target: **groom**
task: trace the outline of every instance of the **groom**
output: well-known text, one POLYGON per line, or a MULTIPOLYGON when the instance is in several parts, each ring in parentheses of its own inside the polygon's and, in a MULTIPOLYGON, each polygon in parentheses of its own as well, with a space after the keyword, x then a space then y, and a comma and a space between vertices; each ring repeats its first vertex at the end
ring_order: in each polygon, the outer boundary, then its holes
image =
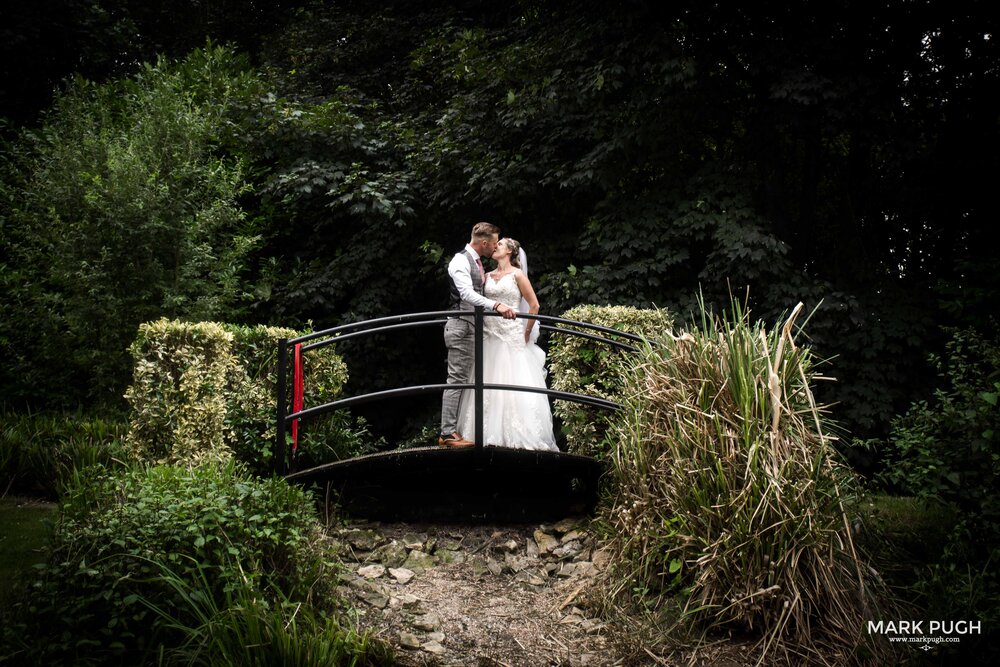
MULTIPOLYGON (((480 222, 473 226, 470 240, 462 252, 457 253, 449 263, 450 293, 449 309, 459 311, 472 311, 477 306, 495 310, 505 318, 512 319, 516 317, 516 311, 504 304, 487 298, 483 295, 485 271, 480 257, 490 257, 495 250, 499 239, 499 227, 487 222, 480 222)), ((475 330, 474 319, 467 317, 449 317, 444 330, 444 339, 448 351, 447 384, 471 383, 474 367, 474 344, 475 330)), ((468 447, 475 443, 464 438, 457 430, 458 412, 462 393, 461 389, 446 389, 443 393, 439 445, 451 447, 468 447)))

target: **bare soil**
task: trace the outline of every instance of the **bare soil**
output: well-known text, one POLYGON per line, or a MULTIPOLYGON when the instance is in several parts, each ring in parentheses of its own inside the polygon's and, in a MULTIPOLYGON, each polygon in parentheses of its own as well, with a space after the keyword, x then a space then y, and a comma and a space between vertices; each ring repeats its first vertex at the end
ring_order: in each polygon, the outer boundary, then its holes
POLYGON ((725 644, 700 651, 697 658, 681 650, 661 655, 630 642, 628 619, 609 620, 600 616, 596 583, 606 565, 606 556, 587 532, 585 522, 570 520, 548 525, 484 526, 355 523, 335 533, 353 570, 344 577, 344 590, 359 611, 359 625, 395 647, 401 666, 537 667, 542 666, 687 665, 691 664, 736 667, 747 664, 737 644, 725 644))

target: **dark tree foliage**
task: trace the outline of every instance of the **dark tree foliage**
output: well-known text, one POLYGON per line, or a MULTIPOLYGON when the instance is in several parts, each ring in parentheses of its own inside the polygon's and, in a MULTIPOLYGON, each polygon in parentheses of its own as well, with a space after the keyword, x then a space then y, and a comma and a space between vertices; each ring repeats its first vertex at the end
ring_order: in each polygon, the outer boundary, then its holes
POLYGON ((36 0, 32 2, 8 2, 0 13, 0 116, 18 124, 35 122, 39 113, 51 103, 54 93, 70 75, 77 74, 91 80, 102 81, 136 73, 143 62, 155 62, 158 57, 180 58, 211 40, 217 43, 231 43, 250 53, 256 53, 263 36, 274 31, 290 8, 305 3, 301 0, 242 0, 221 2, 209 0, 36 0))
MULTIPOLYGON (((584 3, 523 2, 497 9, 496 3, 395 3, 373 10, 362 2, 304 8, 267 51, 286 93, 304 100, 352 99, 379 149, 364 182, 408 212, 395 221, 376 215, 371 235, 384 241, 369 259, 407 268, 404 281, 359 280, 360 291, 345 290, 345 265, 364 275, 352 257, 325 275, 307 270, 315 310, 304 301, 299 313, 321 321, 344 311, 315 301, 323 292, 375 306, 374 314, 408 309, 443 293, 441 269, 427 273, 422 261, 460 246, 468 225, 483 216, 497 222, 532 251, 532 272, 548 312, 580 302, 654 304, 686 311, 700 289, 715 303, 746 292, 759 317, 773 318, 801 300, 818 309, 807 330, 839 382, 825 389, 824 398, 840 402, 837 415, 852 432, 879 435, 928 374, 921 358, 936 343, 938 323, 979 320, 996 305, 997 287, 989 259, 994 246, 987 184, 997 176, 997 116, 984 101, 996 82, 998 54, 980 3, 772 3, 736 8, 700 3, 584 3), (422 267, 430 283, 410 277, 422 267)), ((312 246, 321 262, 332 253, 312 246)), ((345 210, 356 225, 359 207, 345 210)), ((297 225, 309 219, 296 209, 297 225)))
MULTIPOLYGON (((1000 69, 993 13, 986 2, 908 2, 904 0, 777 3, 597 2, 455 0, 448 2, 141 3, 92 0, 68 4, 62 21, 100 39, 72 42, 30 71, 51 84, 69 70, 110 77, 153 52, 178 55, 210 38, 237 43, 263 71, 273 92, 236 105, 222 149, 245 159, 252 188, 242 204, 262 229, 249 319, 315 326, 444 305, 446 257, 461 247, 473 222, 489 218, 526 246, 545 313, 585 302, 665 306, 684 316, 700 292, 712 304, 746 294, 756 316, 772 320, 801 300, 816 312, 806 328, 819 355, 832 358, 822 398, 839 403, 834 414, 855 437, 879 436, 931 378, 925 355, 941 345, 939 325, 984 326, 998 305, 991 185, 997 182, 1000 136, 993 97, 1000 69)), ((441 379, 443 352, 439 336, 417 334, 401 342, 388 339, 346 350, 357 390, 441 379)), ((19 8, 24 58, 42 50, 41 13, 19 8)))

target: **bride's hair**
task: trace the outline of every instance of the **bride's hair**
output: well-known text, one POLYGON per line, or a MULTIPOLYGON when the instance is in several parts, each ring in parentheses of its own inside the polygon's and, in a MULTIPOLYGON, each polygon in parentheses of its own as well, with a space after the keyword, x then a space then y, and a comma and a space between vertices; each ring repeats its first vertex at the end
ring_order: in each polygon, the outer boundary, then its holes
POLYGON ((521 268, 520 255, 520 243, 511 238, 504 238, 502 241, 506 246, 510 252, 510 260, 511 265, 517 268, 521 268))

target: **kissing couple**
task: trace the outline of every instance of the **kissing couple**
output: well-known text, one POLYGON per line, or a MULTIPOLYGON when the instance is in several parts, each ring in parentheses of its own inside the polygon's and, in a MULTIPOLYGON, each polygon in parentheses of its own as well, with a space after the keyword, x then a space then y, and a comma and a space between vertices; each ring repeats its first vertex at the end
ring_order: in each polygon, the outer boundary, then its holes
MULTIPOLYGON (((467 314, 450 316, 445 326, 444 337, 447 353, 447 384, 472 384, 475 365, 475 323, 471 311, 478 306, 499 313, 483 319, 483 358, 485 383, 515 385, 545 389, 545 352, 535 344, 539 332, 535 319, 517 320, 519 307, 531 314, 539 313, 539 302, 527 274, 526 256, 517 240, 499 237, 500 229, 487 221, 473 225, 469 243, 451 259, 448 268, 450 291, 449 309, 467 314), (496 261, 496 269, 486 273, 481 257, 489 257, 496 261)), ((545 394, 521 391, 485 390, 483 400, 483 444, 520 449, 557 451, 549 402, 545 394)), ((443 392, 439 446, 468 447, 475 443, 465 437, 474 434, 475 390, 447 389, 443 392)))

